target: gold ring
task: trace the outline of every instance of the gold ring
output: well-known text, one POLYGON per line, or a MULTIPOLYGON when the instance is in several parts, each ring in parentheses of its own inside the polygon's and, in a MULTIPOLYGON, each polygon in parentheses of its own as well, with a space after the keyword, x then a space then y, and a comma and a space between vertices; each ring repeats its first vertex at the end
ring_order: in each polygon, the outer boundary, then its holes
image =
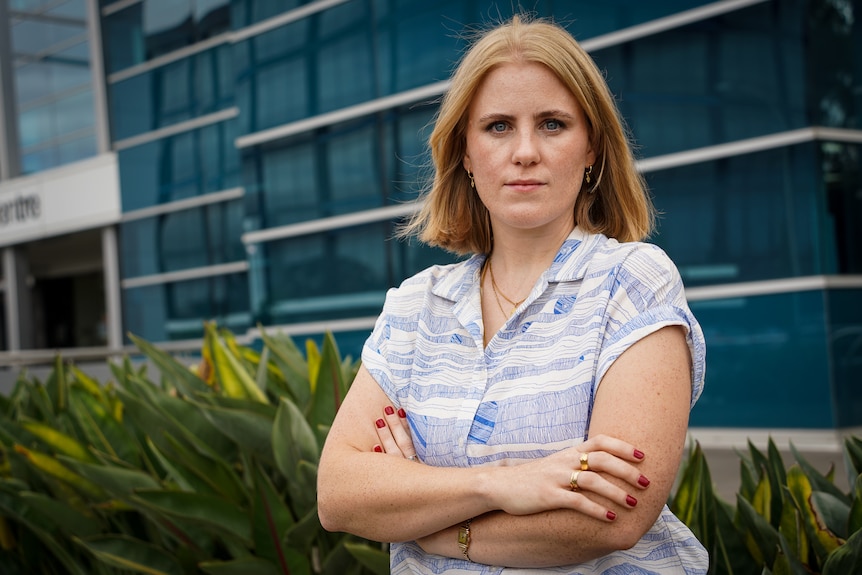
POLYGON ((579 475, 581 472, 580 470, 576 470, 572 472, 570 480, 571 489, 572 491, 576 491, 579 489, 578 484, 578 479, 579 475))
POLYGON ((585 452, 580 454, 580 467, 582 471, 586 471, 589 470, 589 466, 588 459, 589 453, 585 452))

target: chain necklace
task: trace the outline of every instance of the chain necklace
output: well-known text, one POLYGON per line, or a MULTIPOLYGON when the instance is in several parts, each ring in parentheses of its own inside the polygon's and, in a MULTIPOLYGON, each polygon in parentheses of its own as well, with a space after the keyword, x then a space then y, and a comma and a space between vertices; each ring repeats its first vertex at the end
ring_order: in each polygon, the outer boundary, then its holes
POLYGON ((495 280, 490 256, 487 261, 487 268, 490 273, 492 288, 496 301, 500 310, 504 316, 509 317, 515 313, 516 309, 527 299, 524 298, 516 302, 507 297, 498 287, 495 280), (507 314, 504 309, 500 300, 500 296, 513 306, 508 314, 507 314))

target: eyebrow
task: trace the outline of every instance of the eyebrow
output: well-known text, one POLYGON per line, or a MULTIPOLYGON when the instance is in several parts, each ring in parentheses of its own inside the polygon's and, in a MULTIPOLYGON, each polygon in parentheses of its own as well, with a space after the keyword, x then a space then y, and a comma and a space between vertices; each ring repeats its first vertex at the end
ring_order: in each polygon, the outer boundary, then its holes
MULTIPOLYGON (((574 115, 564 111, 555 109, 540 112, 534 115, 534 119, 542 119, 552 117, 562 118, 571 120, 576 119, 574 115)), ((508 114, 491 112, 482 116, 478 119, 479 123, 484 123, 493 120, 498 120, 513 121, 515 116, 508 114)))

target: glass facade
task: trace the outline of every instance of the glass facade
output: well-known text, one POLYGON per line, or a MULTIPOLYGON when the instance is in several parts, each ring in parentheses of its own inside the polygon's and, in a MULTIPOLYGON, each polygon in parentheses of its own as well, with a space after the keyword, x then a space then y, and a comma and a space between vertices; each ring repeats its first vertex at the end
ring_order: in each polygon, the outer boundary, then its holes
POLYGON ((18 156, 21 164, 12 171, 24 175, 38 172, 94 156, 97 152, 95 121, 86 2, 79 0, 53 2, 43 1, 9 0, 7 7, 8 22, 0 22, 0 34, 8 34, 11 46, 12 87, 5 87, 13 95, 18 121, 18 156))
MULTIPOLYGON (((393 237, 403 205, 417 200, 428 175, 427 141, 438 105, 432 86, 448 78, 473 31, 512 15, 512 3, 481 0, 139 0, 100 0, 110 132, 118 159, 123 217, 119 235, 124 330, 155 341, 200 339, 204 321, 213 319, 241 334, 258 324, 287 327, 299 338, 320 338, 313 325, 342 325, 336 336, 343 353, 356 357, 389 288, 429 265, 455 262, 454 255, 393 237), (405 94, 422 89, 427 96, 410 100, 405 94)), ((862 322, 862 147, 862 0, 767 0, 745 4, 707 0, 606 0, 539 0, 528 6, 536 15, 553 17, 586 44, 605 76, 633 135, 660 218, 654 240, 677 262, 708 341, 707 387, 691 418, 695 426, 832 428, 862 425, 862 391, 858 391, 862 322)), ((50 3, 8 0, 22 173, 31 173, 95 154, 93 90, 84 0, 50 3)))

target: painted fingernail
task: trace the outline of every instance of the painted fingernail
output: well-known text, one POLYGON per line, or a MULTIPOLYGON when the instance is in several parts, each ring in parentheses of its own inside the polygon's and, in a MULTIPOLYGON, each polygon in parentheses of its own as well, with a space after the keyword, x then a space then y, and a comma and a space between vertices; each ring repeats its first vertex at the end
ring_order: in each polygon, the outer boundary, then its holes
POLYGON ((406 418, 406 413, 404 409, 403 408, 399 408, 397 412, 400 418, 406 418))
POLYGON ((637 449, 636 448, 633 452, 634 457, 639 460, 644 458, 645 454, 641 451, 637 449))
POLYGON ((390 415, 394 414, 395 412, 394 408, 391 406, 386 406, 384 410, 385 414, 390 415))
POLYGON ((379 445, 375 445, 373 448, 374 452, 382 453, 383 452, 383 448, 379 445))
POLYGON ((375 423, 378 428, 382 428, 385 427, 385 422, 382 418, 377 420, 376 421, 375 423))
POLYGON ((638 484, 644 487, 646 487, 650 484, 650 480, 643 475, 641 475, 638 480, 638 484))
POLYGON ((607 519, 611 521, 615 520, 616 516, 616 514, 612 511, 608 510, 606 514, 607 519))
POLYGON ((637 499, 630 495, 626 495, 626 502, 629 506, 634 507, 637 505, 637 499))

